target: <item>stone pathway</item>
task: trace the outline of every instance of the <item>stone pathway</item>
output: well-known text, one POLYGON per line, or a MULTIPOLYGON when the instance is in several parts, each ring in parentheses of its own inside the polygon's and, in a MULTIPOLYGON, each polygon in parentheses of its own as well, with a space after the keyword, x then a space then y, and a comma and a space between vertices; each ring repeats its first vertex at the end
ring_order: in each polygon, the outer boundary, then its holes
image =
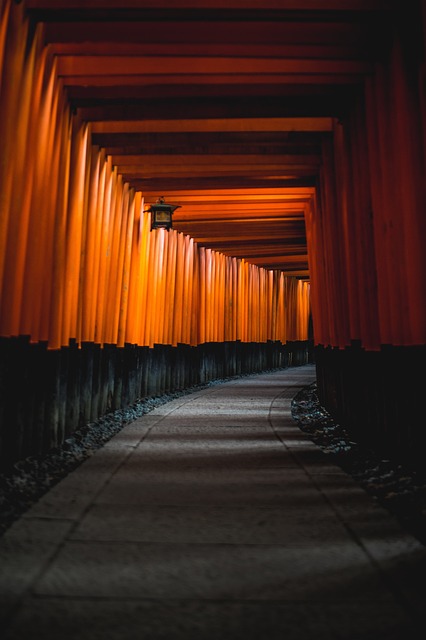
POLYGON ((316 377, 313 365, 237 379, 182 397, 161 406, 125 427, 95 454, 42 497, 0 538, 0 608, 3 640, 220 640, 341 640, 412 640, 425 637, 426 549, 340 469, 303 433, 291 417, 290 400, 316 377))

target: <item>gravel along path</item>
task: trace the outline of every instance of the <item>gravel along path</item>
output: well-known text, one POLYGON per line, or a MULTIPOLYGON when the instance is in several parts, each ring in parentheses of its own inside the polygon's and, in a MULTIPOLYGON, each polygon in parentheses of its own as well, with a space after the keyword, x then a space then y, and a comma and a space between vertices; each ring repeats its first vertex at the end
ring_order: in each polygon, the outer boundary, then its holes
POLYGON ((329 456, 332 462, 349 474, 369 494, 398 519, 403 528, 417 538, 422 544, 426 545, 426 477, 422 477, 394 461, 382 458, 374 452, 363 447, 352 440, 347 433, 320 404, 317 394, 317 387, 315 383, 299 392, 292 401, 292 415, 303 432, 329 456))

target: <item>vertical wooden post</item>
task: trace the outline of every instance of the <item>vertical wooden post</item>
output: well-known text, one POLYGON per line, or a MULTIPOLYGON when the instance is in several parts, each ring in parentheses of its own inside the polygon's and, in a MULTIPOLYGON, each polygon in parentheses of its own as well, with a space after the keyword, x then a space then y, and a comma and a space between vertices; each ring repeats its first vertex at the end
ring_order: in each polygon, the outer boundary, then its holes
POLYGON ((69 193, 70 197, 67 222, 66 235, 68 241, 66 251, 63 288, 64 292, 64 300, 62 330, 62 344, 67 344, 71 336, 76 338, 77 330, 78 289, 80 270, 81 244, 84 201, 84 194, 86 167, 86 158, 89 133, 87 125, 82 125, 75 133, 72 155, 72 173, 69 193))
POLYGON ((165 303, 165 343, 176 346, 178 344, 173 340, 177 336, 173 336, 176 304, 176 274, 177 252, 177 232, 173 229, 168 232, 169 236, 166 280, 165 303))
POLYGON ((173 339, 172 343, 176 345, 182 341, 182 324, 184 300, 185 278, 185 237, 181 234, 177 234, 176 260, 175 273, 174 311, 173 331, 172 335, 173 339))
MULTIPOLYGON (((0 112, 5 115, 0 119, 0 136, 2 147, 2 160, 0 164, 0 295, 4 300, 3 287, 8 278, 4 273, 7 266, 6 259, 12 213, 11 208, 14 196, 15 126, 11 126, 11 117, 15 125, 17 116, 20 112, 22 73, 25 63, 25 53, 27 45, 28 31, 28 21, 23 22, 23 8, 8 4, 2 12, 1 32, 2 36, 0 51, 2 58, 2 65, 0 69, 0 81, 1 85, 0 102, 0 112)), ((2 313, 0 320, 0 330, 3 336, 9 334, 8 327, 2 313)))
POLYGON ((151 240, 150 225, 149 214, 144 212, 143 217, 141 231, 141 277, 142 279, 140 296, 141 294, 141 344, 144 346, 149 346, 149 337, 147 323, 148 311, 148 298, 151 274, 150 273, 150 254, 152 245, 151 240))
POLYGON ((124 201, 123 212, 124 219, 123 224, 123 230, 124 232, 122 242, 122 273, 121 284, 119 294, 119 318, 117 338, 117 345, 123 347, 125 343, 126 327, 130 270, 133 233, 135 206, 134 194, 133 190, 126 188, 126 197, 124 201))
POLYGON ((99 266, 97 303, 94 316, 94 341, 103 345, 106 339, 106 300, 108 295, 109 257, 109 249, 110 237, 112 196, 113 184, 113 175, 112 162, 110 157, 105 159, 105 169, 104 192, 103 204, 99 214, 100 219, 99 236, 99 266))
POLYGON ((206 251, 204 247, 199 247, 199 280, 200 290, 199 307, 200 311, 199 316, 199 343, 203 345, 206 341, 206 281, 205 277, 206 265, 206 251))

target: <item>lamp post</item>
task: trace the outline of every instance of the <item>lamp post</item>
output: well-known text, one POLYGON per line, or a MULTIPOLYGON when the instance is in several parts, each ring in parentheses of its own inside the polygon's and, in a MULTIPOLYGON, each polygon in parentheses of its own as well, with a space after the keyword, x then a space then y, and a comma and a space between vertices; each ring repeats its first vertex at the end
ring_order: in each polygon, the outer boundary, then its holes
POLYGON ((156 204, 152 204, 148 210, 151 214, 151 229, 162 228, 169 230, 172 226, 172 215, 175 210, 181 206, 166 203, 163 196, 162 196, 157 199, 156 204))

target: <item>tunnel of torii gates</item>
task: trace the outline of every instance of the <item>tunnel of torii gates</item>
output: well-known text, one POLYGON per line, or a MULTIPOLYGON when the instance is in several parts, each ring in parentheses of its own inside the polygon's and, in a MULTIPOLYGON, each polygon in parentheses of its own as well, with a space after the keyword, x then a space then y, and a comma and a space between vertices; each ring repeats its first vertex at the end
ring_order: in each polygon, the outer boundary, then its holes
MULTIPOLYGON (((290 203, 297 197, 299 214, 305 227, 309 272, 294 261, 293 268, 268 268, 268 263, 196 238, 184 216, 192 208, 184 190, 171 192, 180 207, 172 230, 151 229, 148 209, 155 189, 137 187, 107 148, 97 142, 105 124, 91 119, 70 100, 70 86, 79 72, 66 46, 55 43, 53 33, 61 33, 61 10, 92 8, 91 21, 96 20, 96 10, 121 6, 155 11, 155 2, 65 2, 1 0, 0 47, 0 214, 1 469, 29 456, 40 455, 59 445, 76 430, 108 413, 143 399, 231 376, 315 362, 321 403, 360 441, 422 469, 426 445, 424 403, 426 324, 426 243, 425 172, 426 128, 425 3, 413 1, 386 23, 386 47, 357 68, 358 85, 343 116, 299 117, 300 131, 309 131, 310 125, 321 134, 315 180, 287 190, 290 203)), ((212 206, 225 235, 229 207, 218 208, 219 192, 205 190, 201 216, 212 206)), ((265 118, 255 121, 279 139, 281 131, 298 129, 296 120, 265 118)), ((266 204, 268 190, 260 191, 254 206, 247 205, 247 224, 266 204)), ((350 1, 338 5, 378 9, 399 3, 350 1)), ((262 2, 263 10, 294 9, 295 2, 262 2)), ((300 2, 300 6, 337 8, 338 2, 300 2)), ((77 24, 75 16, 65 26, 69 43, 77 24)), ((179 3, 160 1, 162 10, 175 10, 179 3)), ((94 30, 92 22, 80 38, 80 46, 94 30)), ((229 0, 226 5, 238 12, 244 3, 229 0)), ((214 3, 203 0, 197 6, 208 10, 214 3)), ((259 38, 261 22, 250 33, 259 38)), ((258 9, 259 3, 252 0, 245 5, 258 9)), ((273 246, 274 231, 264 243, 273 246)), ((274 28, 267 24, 272 42, 274 28)))

